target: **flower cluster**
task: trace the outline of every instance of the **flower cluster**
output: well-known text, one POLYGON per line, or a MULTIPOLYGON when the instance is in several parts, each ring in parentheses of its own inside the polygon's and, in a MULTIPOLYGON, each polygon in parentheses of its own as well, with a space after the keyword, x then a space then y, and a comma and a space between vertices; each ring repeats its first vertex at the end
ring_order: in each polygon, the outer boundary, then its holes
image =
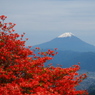
MULTIPOLYGON (((0 16, 1 21, 0 24, 0 95, 88 95, 87 91, 81 90, 76 91, 75 87, 87 77, 86 74, 79 75, 77 72, 80 68, 78 65, 74 65, 74 66, 68 68, 54 67, 51 65, 47 67, 44 66, 45 62, 52 59, 53 58, 49 55, 53 56, 57 54, 57 52, 50 50, 49 50, 45 52, 40 52, 38 53, 44 56, 36 56, 36 55, 33 50, 32 52, 30 49, 31 47, 30 45, 27 49, 25 46, 25 41, 22 40, 22 36, 23 37, 25 33, 21 35, 20 35, 17 33, 15 33, 13 27, 16 25, 12 23, 6 23, 2 22, 6 19, 6 16, 2 15, 3 16, 0 16), (29 57, 30 54, 33 57, 29 57)), ((35 50, 39 50, 40 48, 36 47, 35 50)))

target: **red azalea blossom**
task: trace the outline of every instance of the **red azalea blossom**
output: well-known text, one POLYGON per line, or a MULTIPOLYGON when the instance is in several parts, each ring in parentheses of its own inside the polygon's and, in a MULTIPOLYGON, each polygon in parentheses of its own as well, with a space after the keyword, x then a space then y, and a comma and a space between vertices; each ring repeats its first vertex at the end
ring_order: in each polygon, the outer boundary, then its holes
POLYGON ((1 20, 5 20, 7 17, 8 16, 2 15, 0 17, 1 20))
MULTIPOLYGON (((40 50, 40 48, 38 47, 34 48, 36 49, 32 51, 30 50, 31 46, 30 45, 27 49, 25 46, 25 41, 21 40, 25 33, 21 35, 17 34, 19 33, 14 33, 14 29, 12 28, 16 25, 12 23, 3 23, 1 20, 0 25, 0 95, 88 95, 88 92, 84 90, 76 90, 76 88, 74 88, 88 76, 85 74, 80 75, 76 72, 80 69, 80 66, 79 65, 75 65, 71 67, 67 68, 61 68, 60 66, 56 67, 53 67, 52 64, 51 64, 46 67, 44 65, 45 63, 53 58, 49 56, 53 56, 57 54, 58 53, 52 50, 48 50, 45 52, 39 52, 38 54, 42 55, 41 56, 37 56, 34 52, 36 50, 40 50), (33 57, 29 57, 30 54, 33 57)), ((3 15, 1 17, 0 15, 0 19, 4 21, 7 17, 3 15)), ((56 48, 55 50, 57 50, 56 48)))

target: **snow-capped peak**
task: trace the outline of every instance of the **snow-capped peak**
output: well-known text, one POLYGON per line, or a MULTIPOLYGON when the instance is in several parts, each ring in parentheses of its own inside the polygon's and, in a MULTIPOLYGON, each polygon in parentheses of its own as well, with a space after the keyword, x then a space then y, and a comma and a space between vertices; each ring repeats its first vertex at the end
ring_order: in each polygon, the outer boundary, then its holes
POLYGON ((70 33, 63 33, 62 35, 58 36, 58 38, 66 37, 70 37, 74 34, 70 33))

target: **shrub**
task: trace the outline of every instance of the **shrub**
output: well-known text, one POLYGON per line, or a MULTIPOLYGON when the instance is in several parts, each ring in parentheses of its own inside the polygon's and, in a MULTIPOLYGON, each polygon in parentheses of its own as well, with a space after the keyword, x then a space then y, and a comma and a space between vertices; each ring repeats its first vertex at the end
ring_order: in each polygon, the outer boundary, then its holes
MULTIPOLYGON (((30 49, 31 45, 27 48, 25 47, 25 43, 27 39, 25 41, 23 40, 24 32, 21 36, 17 33, 15 33, 13 27, 16 25, 12 23, 4 23, 4 21, 7 17, 3 15, 1 16, 0 17, 1 21, 0 22, 0 95, 88 95, 87 91, 81 90, 78 91, 74 88, 87 77, 86 74, 79 75, 77 72, 80 68, 78 65, 75 65, 69 68, 54 67, 51 65, 47 67, 44 66, 45 62, 52 59, 51 55, 52 56, 53 56, 58 53, 54 52, 56 51, 49 50, 45 52, 40 52, 38 53, 44 56, 36 56, 36 54, 32 51, 30 49), (32 57, 29 57, 29 55, 32 55, 32 57)), ((40 48, 36 47, 35 50, 39 50, 40 48)))

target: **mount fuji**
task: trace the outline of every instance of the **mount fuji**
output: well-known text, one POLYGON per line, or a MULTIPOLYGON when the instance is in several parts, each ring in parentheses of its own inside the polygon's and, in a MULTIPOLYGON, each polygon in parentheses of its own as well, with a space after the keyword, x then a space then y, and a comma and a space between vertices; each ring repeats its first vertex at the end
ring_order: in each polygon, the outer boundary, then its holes
POLYGON ((53 66, 57 66, 55 65, 58 64, 62 65, 62 67, 67 67, 77 64, 78 62, 82 63, 79 65, 81 66, 81 70, 94 71, 95 71, 95 46, 89 44, 83 41, 74 35, 75 34, 69 33, 65 33, 61 35, 50 41, 37 45, 33 46, 33 48, 38 47, 39 47, 43 50, 40 51, 46 51, 47 49, 51 49, 51 50, 55 48, 58 48, 57 52, 59 53, 55 56, 54 55, 54 59, 48 62, 53 63, 53 66))
POLYGON ((68 50, 71 51, 86 52, 90 52, 88 51, 95 52, 95 46, 89 44, 85 42, 78 38, 79 37, 74 36, 74 34, 70 33, 65 33, 59 36, 54 39, 53 39, 50 41, 37 45, 33 46, 35 47, 39 47, 43 49, 49 49, 58 48, 58 50, 62 50, 63 51, 67 50, 68 52, 68 50))

